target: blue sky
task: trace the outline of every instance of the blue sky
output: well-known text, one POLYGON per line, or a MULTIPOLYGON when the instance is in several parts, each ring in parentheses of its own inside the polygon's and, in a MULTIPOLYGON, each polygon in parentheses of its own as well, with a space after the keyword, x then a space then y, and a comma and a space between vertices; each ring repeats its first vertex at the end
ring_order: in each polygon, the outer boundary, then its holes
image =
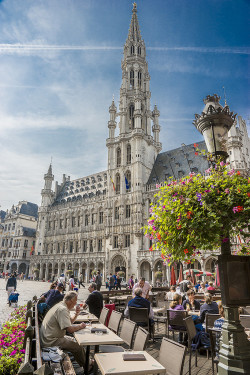
MULTIPOLYGON (((0 5, 0 200, 1 209, 9 208, 20 200, 28 200, 40 205, 40 192, 43 187, 43 175, 47 170, 52 156, 55 179, 61 182, 63 172, 74 179, 107 169, 107 153, 105 143, 108 133, 107 123, 109 119, 108 109, 114 94, 117 107, 121 82, 121 62, 124 43, 127 37, 132 11, 132 0, 1 0, 0 5)), ((137 5, 141 33, 146 45, 151 81, 151 108, 156 103, 161 113, 160 120, 161 128, 160 139, 163 144, 163 151, 178 147, 183 143, 188 144, 203 139, 192 124, 195 113, 200 113, 203 108, 202 100, 206 95, 216 93, 223 97, 223 85, 226 90, 227 101, 231 109, 249 122, 249 25, 249 2, 241 0, 191 0, 138 0, 137 5)))

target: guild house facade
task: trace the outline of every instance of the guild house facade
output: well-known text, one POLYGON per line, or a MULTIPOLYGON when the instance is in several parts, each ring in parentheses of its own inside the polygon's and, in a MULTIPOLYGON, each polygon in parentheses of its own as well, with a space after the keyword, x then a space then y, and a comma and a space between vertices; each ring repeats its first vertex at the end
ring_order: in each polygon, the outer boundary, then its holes
MULTIPOLYGON (((141 35, 137 15, 137 6, 133 4, 132 16, 127 39, 125 43, 122 64, 122 80, 118 109, 113 99, 109 108, 108 135, 106 142, 108 151, 107 170, 73 180, 64 175, 61 185, 56 182, 52 189, 54 177, 51 164, 44 178, 44 187, 41 192, 42 200, 39 208, 35 252, 31 260, 30 273, 39 278, 48 280, 54 275, 73 272, 75 276, 83 273, 85 281, 89 280, 96 271, 100 270, 104 278, 111 272, 123 271, 126 279, 132 274, 136 277, 142 276, 154 283, 155 271, 163 270, 163 279, 168 279, 168 267, 163 267, 160 252, 149 252, 150 242, 143 234, 142 228, 148 217, 150 204, 156 191, 156 184, 161 184, 172 176, 178 179, 192 172, 204 172, 208 167, 207 160, 194 155, 194 146, 182 144, 179 148, 161 153, 162 147, 160 140, 160 113, 156 105, 151 109, 150 77, 146 57, 146 47, 141 35), (115 137, 115 131, 118 126, 119 135, 115 137)), ((245 169, 250 167, 248 152, 250 148, 246 125, 243 119, 239 118, 239 123, 235 122, 229 138, 230 159, 235 167, 245 169)), ((208 254, 197 260, 193 267, 209 270, 213 270, 216 259, 208 254)), ((206 109, 210 106, 223 108, 219 102, 220 98, 215 95, 205 98, 206 109)), ((199 148, 205 148, 204 142, 199 142, 199 148)))

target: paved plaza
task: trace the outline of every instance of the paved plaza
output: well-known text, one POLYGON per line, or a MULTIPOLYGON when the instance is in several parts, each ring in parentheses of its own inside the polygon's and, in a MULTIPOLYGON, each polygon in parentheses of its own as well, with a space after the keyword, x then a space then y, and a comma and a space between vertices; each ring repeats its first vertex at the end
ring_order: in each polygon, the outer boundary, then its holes
MULTIPOLYGON (((38 297, 45 292, 49 290, 51 283, 47 282, 35 281, 24 280, 23 282, 18 280, 17 283, 17 291, 19 294, 19 298, 18 305, 21 306, 26 304, 28 300, 32 299, 35 294, 38 297)), ((6 281, 1 278, 0 281, 0 328, 4 321, 6 321, 13 310, 13 307, 9 307, 7 303, 6 281)), ((88 283, 85 288, 81 287, 79 291, 79 299, 86 299, 89 293, 88 290, 88 283)))

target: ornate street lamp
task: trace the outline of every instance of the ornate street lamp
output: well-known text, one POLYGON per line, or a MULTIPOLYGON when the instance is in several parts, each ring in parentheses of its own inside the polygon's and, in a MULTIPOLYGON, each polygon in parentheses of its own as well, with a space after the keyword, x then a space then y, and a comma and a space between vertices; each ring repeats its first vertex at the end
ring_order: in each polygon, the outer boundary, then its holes
MULTIPOLYGON (((220 360, 218 368, 218 374, 223 375, 250 374, 250 343, 239 320, 238 306, 244 306, 250 302, 250 261, 249 257, 231 255, 230 240, 221 243, 221 253, 218 257, 219 270, 221 283, 222 301, 224 307, 225 317, 225 321, 222 328, 222 336, 220 350, 220 360), (242 291, 237 297, 235 294, 235 286, 242 291)), ((228 157, 227 150, 227 142, 228 132, 235 121, 236 115, 231 112, 225 102, 225 108, 219 103, 220 97, 216 95, 212 96, 207 96, 204 100, 205 107, 201 115, 196 114, 195 119, 193 123, 197 129, 203 135, 208 150, 216 160, 219 156, 224 160, 228 157)))

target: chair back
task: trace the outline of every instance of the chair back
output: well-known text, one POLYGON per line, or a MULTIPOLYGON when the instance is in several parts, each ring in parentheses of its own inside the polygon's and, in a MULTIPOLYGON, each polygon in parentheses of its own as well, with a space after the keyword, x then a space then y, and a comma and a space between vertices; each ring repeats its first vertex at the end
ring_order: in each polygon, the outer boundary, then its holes
POLYGON ((104 306, 101 312, 99 320, 101 324, 102 323, 104 325, 105 325, 109 311, 110 310, 105 307, 104 306))
POLYGON ((169 301, 159 300, 158 299, 157 306, 157 307, 162 308, 166 309, 165 310, 169 309, 170 302, 169 301))
POLYGON ((195 325, 193 320, 191 316, 189 316, 184 319, 183 319, 186 326, 186 328, 190 342, 192 342, 192 340, 195 336, 197 332, 196 331, 195 325))
POLYGON ((167 313, 168 323, 170 326, 180 326, 185 327, 184 319, 186 318, 187 314, 187 312, 182 310, 175 310, 167 309, 167 313))
POLYGON ((108 327, 110 329, 117 334, 119 329, 120 323, 122 318, 122 314, 120 312, 116 311, 112 311, 109 322, 108 327))
POLYGON ((134 351, 144 351, 147 345, 147 344, 149 337, 149 332, 142 328, 143 327, 138 327, 138 329, 135 338, 133 348, 134 351))
POLYGON ((167 374, 170 375, 181 375, 183 374, 183 370, 186 351, 186 347, 172 340, 168 339, 164 337, 161 344, 158 360, 161 364, 163 366, 167 369, 167 374))
POLYGON ((146 324, 149 330, 149 315, 148 310, 149 309, 145 308, 129 307, 129 314, 130 320, 131 320, 136 323, 144 323, 146 327, 146 324))
POLYGON ((240 315, 240 322, 243 327, 246 328, 250 329, 250 315, 240 315))
POLYGON ((219 319, 221 317, 220 314, 213 314, 207 313, 205 316, 205 331, 208 332, 209 328, 213 328, 215 320, 219 319))
POLYGON ((133 296, 132 295, 128 295, 127 298, 126 303, 128 304, 129 301, 133 299, 133 296))
POLYGON ((151 305, 153 304, 154 296, 155 295, 149 294, 148 298, 148 302, 149 301, 151 305))
POLYGON ((246 315, 250 315, 250 306, 247 306, 243 308, 244 310, 244 314, 246 315))
POLYGON ((123 340, 129 347, 130 348, 132 347, 132 343, 134 334, 136 327, 136 323, 130 320, 125 318, 123 321, 122 327, 121 329, 120 336, 123 340))

